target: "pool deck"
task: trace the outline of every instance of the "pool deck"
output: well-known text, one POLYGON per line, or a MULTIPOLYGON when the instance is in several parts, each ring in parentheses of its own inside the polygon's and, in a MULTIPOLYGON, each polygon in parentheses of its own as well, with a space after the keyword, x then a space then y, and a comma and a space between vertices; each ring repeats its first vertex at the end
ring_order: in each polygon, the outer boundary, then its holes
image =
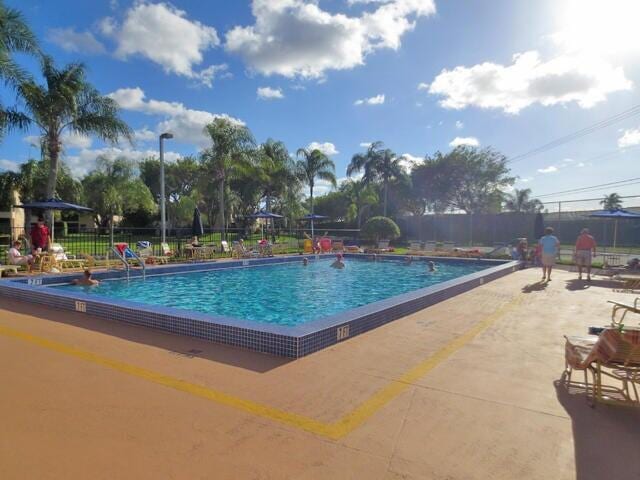
POLYGON ((550 284, 538 284, 539 270, 526 270, 512 274, 299 360, 286 359, 47 308, 2 298, 0 306, 0 479, 183 479, 541 479, 594 479, 640 478, 640 410, 602 405, 590 409, 582 392, 568 392, 559 382, 564 365, 563 334, 585 334, 588 325, 606 325, 610 317, 609 299, 632 300, 635 294, 612 290, 616 286, 598 277, 587 289, 568 272, 558 271, 550 284))

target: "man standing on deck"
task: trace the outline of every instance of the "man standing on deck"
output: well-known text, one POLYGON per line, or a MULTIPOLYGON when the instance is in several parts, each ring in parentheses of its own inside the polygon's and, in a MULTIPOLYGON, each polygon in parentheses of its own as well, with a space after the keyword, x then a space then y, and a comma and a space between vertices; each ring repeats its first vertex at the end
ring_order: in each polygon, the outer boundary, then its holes
POLYGON ((585 228, 581 230, 581 232, 576 241, 574 253, 574 259, 578 268, 579 280, 581 280, 583 268, 585 268, 587 273, 587 282, 591 281, 590 273, 591 273, 592 256, 596 256, 596 243, 594 238, 589 233, 589 229, 585 228))
POLYGON ((542 262, 543 274, 542 281, 546 280, 551 282, 551 273, 556 261, 556 257, 558 256, 560 243, 557 237, 553 236, 553 228, 547 227, 545 230, 545 234, 539 241, 542 251, 542 262))
POLYGON ((36 226, 35 224, 30 233, 31 239, 31 246, 34 253, 39 253, 43 251, 47 251, 49 246, 50 240, 49 231, 47 227, 44 222, 44 217, 39 217, 36 226))

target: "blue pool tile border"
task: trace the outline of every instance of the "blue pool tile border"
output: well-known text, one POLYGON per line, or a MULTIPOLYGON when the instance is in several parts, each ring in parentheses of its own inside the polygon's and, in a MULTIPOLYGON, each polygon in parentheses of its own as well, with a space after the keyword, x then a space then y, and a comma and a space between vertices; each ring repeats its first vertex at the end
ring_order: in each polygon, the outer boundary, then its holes
MULTIPOLYGON (((57 274, 0 280, 0 296, 43 305, 59 309, 77 311, 102 318, 156 329, 180 335, 189 336, 285 357, 298 358, 330 346, 430 306, 515 271, 520 263, 513 261, 464 259, 436 257, 414 257, 418 261, 434 260, 438 262, 485 264, 487 268, 449 281, 396 296, 292 327, 268 324, 174 308, 149 305, 120 299, 104 299, 79 292, 48 288, 48 286, 69 282, 71 278, 77 278, 78 274, 57 274)), ((147 276, 165 275, 177 273, 257 266, 278 263, 301 262, 302 255, 291 256, 184 264, 160 265, 147 268, 147 276)), ((101 280, 124 278, 127 272, 119 271, 96 272, 95 277, 101 280)), ((399 255, 376 255, 380 259, 403 261, 399 255)), ((137 269, 130 272, 131 279, 142 276, 142 271, 137 269)), ((328 256, 306 255, 309 260, 314 261, 328 256)), ((345 257, 363 257, 363 254, 345 254, 345 257)))

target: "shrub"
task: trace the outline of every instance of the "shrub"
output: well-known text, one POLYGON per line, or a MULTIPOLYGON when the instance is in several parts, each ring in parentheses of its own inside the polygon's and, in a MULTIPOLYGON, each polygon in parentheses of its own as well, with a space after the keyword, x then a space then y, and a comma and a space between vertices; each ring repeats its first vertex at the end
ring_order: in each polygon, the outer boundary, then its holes
POLYGON ((366 222, 361 231, 364 237, 375 240, 377 242, 381 239, 387 239, 391 240, 400 237, 400 230, 397 224, 392 219, 381 216, 377 216, 371 218, 366 222))

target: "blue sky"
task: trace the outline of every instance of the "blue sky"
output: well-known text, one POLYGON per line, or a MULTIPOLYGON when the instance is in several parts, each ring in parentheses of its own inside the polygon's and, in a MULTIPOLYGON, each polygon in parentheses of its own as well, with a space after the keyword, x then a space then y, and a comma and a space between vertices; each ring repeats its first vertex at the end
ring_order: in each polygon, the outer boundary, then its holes
MULTIPOLYGON (((80 60, 88 65, 90 81, 104 94, 111 94, 122 105, 124 117, 137 132, 136 144, 112 148, 90 138, 66 138, 65 160, 79 176, 92 168, 98 153, 143 158, 157 150, 157 134, 168 129, 177 137, 167 146, 169 158, 195 153, 207 143, 200 130, 215 115, 226 115, 246 123, 260 142, 270 137, 284 141, 291 151, 314 144, 319 145, 335 160, 338 177, 344 177, 349 158, 367 143, 379 139, 399 154, 407 154, 407 163, 437 150, 448 151, 455 142, 494 147, 508 156, 518 155, 639 104, 640 44, 634 20, 640 13, 636 0, 490 1, 434 0, 293 0, 136 2, 121 0, 90 1, 56 0, 55 9, 49 1, 7 0, 7 4, 21 10, 49 53, 61 64, 80 60)), ((639 175, 640 116, 636 116, 557 148, 512 164, 519 188, 531 188, 536 195, 631 178, 639 175)), ((9 135, 0 146, 0 168, 11 168, 37 154, 34 131, 9 135)), ((582 198, 616 191, 627 196, 638 193, 638 185, 573 195, 544 197, 548 200, 582 198)), ((5 104, 14 97, 5 90, 1 93, 5 104)), ((20 58, 35 70, 31 60, 20 58)))

